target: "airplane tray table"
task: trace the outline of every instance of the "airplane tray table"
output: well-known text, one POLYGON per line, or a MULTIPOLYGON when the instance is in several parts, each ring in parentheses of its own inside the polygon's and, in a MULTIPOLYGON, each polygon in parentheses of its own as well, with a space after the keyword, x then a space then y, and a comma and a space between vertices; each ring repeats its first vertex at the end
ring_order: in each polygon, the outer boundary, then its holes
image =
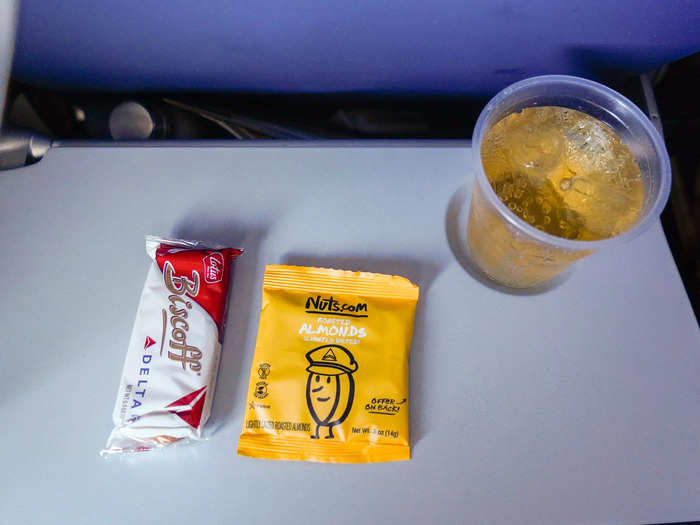
POLYGON ((509 293, 479 280, 461 249, 472 182, 470 145, 464 142, 379 144, 306 144, 223 147, 204 145, 53 147, 37 165, 0 173, 0 266, 2 270, 0 400, 2 464, 2 520, 11 523, 335 523, 633 523, 700 519, 700 333, 659 223, 628 245, 592 255, 551 285, 532 293, 509 293), (410 363, 412 460, 404 462, 346 465, 255 460, 236 455, 259 316, 264 265, 281 263, 359 269, 405 276, 421 286, 410 363), (112 427, 111 415, 137 305, 150 261, 144 250, 144 235, 152 233, 223 242, 246 250, 236 263, 212 421, 217 431, 204 443, 113 460, 98 456, 112 427))

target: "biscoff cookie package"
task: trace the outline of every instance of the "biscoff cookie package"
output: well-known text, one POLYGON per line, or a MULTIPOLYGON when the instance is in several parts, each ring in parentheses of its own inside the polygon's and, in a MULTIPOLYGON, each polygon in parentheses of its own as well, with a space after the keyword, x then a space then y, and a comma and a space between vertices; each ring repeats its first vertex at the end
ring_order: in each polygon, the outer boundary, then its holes
POLYGON ((127 452, 143 452, 174 444, 202 440, 204 426, 210 414, 219 364, 232 263, 243 250, 189 241, 148 236, 146 240, 146 250, 152 261, 142 293, 128 348, 113 414, 114 427, 102 452, 104 456, 127 452))

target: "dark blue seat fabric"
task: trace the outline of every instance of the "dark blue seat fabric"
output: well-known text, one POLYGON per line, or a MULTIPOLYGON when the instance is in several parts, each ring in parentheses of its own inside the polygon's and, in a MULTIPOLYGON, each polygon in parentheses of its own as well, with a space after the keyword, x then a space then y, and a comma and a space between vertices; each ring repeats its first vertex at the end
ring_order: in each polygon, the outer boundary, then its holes
POLYGON ((514 81, 537 74, 564 73, 596 78, 606 71, 641 72, 700 49, 700 3, 696 0, 674 1, 646 0, 584 1, 420 0, 271 0, 260 2, 221 0, 23 0, 21 8, 14 69, 16 79, 52 87, 128 90, 204 90, 303 93, 361 92, 487 95, 514 81))

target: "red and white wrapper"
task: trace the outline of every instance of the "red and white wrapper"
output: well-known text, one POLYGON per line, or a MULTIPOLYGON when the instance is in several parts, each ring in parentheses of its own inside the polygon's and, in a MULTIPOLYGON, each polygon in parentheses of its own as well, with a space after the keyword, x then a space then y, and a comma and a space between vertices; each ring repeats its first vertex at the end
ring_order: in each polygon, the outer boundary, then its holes
POLYGON ((114 428, 102 453, 107 454, 148 450, 178 442, 202 439, 202 429, 210 414, 219 363, 230 276, 230 266, 243 250, 203 245, 199 242, 153 237, 146 238, 147 252, 153 260, 142 294, 128 349, 113 415, 114 428))

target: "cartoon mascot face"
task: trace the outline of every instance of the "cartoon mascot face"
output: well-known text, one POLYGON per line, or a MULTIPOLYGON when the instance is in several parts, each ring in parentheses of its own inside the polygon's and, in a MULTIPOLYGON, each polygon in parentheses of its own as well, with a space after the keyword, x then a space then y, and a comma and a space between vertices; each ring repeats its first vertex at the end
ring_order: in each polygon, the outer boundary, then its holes
POLYGON ((358 365, 353 356, 346 348, 338 345, 325 345, 313 349, 305 355, 310 364, 306 369, 309 373, 306 388, 306 394, 307 406, 312 417, 316 424, 315 434, 310 437, 318 440, 320 427, 328 427, 328 435, 324 438, 329 439, 334 438, 332 427, 341 423, 345 420, 351 410, 354 397, 355 384, 352 374, 357 370, 358 365))

